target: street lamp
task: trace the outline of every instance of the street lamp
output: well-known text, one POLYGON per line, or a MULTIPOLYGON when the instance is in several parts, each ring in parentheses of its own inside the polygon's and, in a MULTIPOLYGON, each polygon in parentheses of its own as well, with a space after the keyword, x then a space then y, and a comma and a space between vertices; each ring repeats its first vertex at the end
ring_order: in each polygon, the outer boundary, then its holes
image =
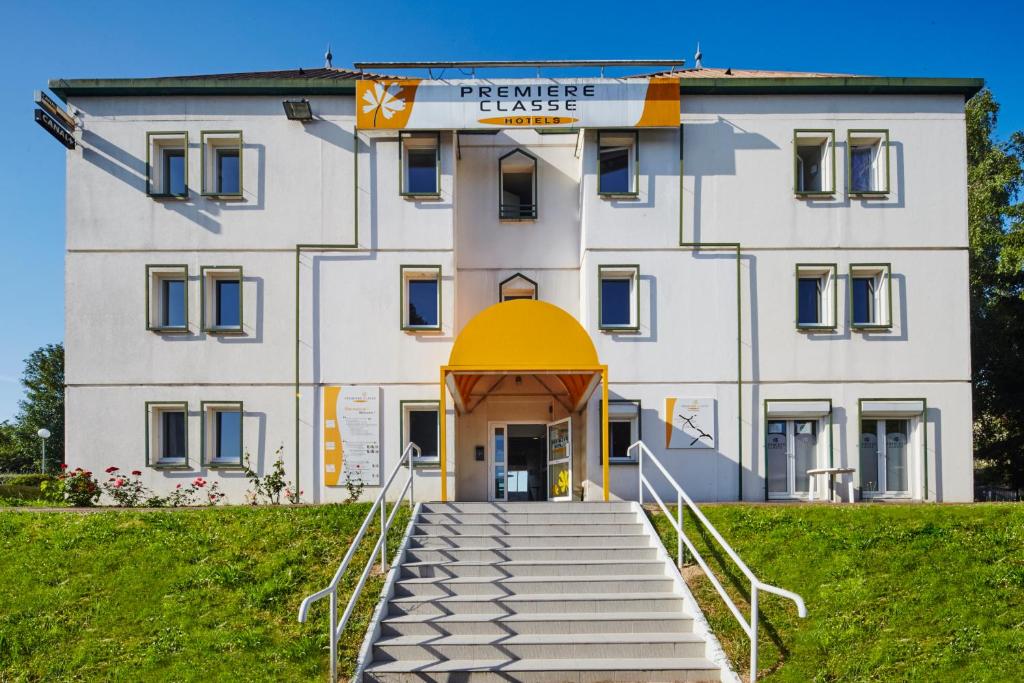
POLYGON ((46 447, 46 440, 51 437, 51 433, 47 428, 42 428, 37 431, 37 435, 41 438, 42 458, 42 474, 46 473, 45 463, 46 453, 45 445, 46 447))

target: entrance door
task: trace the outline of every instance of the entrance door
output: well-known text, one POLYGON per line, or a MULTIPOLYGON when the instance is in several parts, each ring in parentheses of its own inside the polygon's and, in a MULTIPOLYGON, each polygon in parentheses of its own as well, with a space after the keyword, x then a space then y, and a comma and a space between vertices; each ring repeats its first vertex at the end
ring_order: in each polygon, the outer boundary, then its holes
POLYGON ((817 467, 817 420, 770 420, 767 424, 766 447, 766 462, 769 498, 807 497, 810 482, 807 470, 817 467))
POLYGON ((566 501, 572 499, 571 418, 547 424, 547 471, 548 499, 555 501, 561 500, 566 501))
POLYGON ((909 457, 910 421, 906 419, 863 419, 861 423, 860 446, 860 474, 862 495, 887 495, 904 496, 909 495, 909 457))

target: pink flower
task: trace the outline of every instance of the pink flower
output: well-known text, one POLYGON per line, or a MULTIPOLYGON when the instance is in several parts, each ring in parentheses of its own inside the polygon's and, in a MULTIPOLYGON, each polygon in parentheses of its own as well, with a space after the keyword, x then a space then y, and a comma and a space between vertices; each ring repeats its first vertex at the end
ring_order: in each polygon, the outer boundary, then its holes
POLYGON ((139 470, 134 470, 130 473, 134 476, 139 476, 143 473, 139 470))
POLYGON ((119 488, 123 486, 124 482, 124 480, 119 478, 115 481, 114 486, 115 488, 119 488))
POLYGON ((179 483, 176 485, 176 489, 181 489, 182 485, 182 484, 179 483))
POLYGON ((120 469, 114 466, 109 466, 111 467, 106 468, 105 472, 108 474, 119 470, 120 469))

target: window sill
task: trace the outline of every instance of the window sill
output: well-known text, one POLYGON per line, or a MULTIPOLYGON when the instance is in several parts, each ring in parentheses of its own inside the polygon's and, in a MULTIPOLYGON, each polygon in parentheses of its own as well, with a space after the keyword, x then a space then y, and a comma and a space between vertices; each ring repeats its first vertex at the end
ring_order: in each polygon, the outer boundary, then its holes
POLYGON ((211 335, 218 336, 240 336, 245 334, 244 329, 240 327, 222 328, 215 327, 211 328, 205 328, 204 332, 211 335))
POLYGON ((440 458, 430 458, 416 459, 415 457, 412 461, 414 469, 417 468, 435 468, 440 467, 440 458))
POLYGON ((517 218, 505 217, 499 217, 499 223, 512 223, 535 222, 538 220, 535 216, 521 217, 517 218))
POLYGON ((149 327, 148 330, 156 334, 165 335, 175 335, 188 334, 192 331, 187 327, 149 327))
POLYGON ((412 201, 438 201, 442 199, 441 193, 400 193, 400 196, 404 199, 412 201))
POLYGON ((149 465, 149 468, 167 470, 190 470, 191 468, 187 461, 183 460, 181 461, 159 461, 155 464, 149 465))
POLYGON ((833 333, 837 331, 837 326, 833 325, 797 325, 796 330, 803 333, 820 333, 824 332, 833 333))
POLYGON ((887 199, 890 193, 889 191, 851 191, 848 193, 850 198, 859 199, 887 199))
POLYGON ((189 193, 181 194, 148 193, 147 193, 150 198, 160 201, 181 201, 189 199, 189 193))
POLYGON ((408 326, 404 326, 400 329, 408 334, 430 333, 437 334, 442 332, 442 328, 439 326, 426 327, 408 326))
POLYGON ((631 458, 611 458, 607 459, 610 466, 621 465, 632 465, 634 466, 639 465, 637 459, 631 458))
POLYGON ((795 198, 799 200, 806 199, 834 198, 836 192, 833 190, 830 191, 798 192, 794 193, 795 198))
POLYGON ((241 193, 207 193, 205 192, 200 195, 205 198, 213 200, 232 201, 239 201, 244 199, 244 195, 241 193))
POLYGON ((637 200, 640 198, 638 192, 598 192, 598 198, 606 200, 637 200))
POLYGON ((237 461, 231 461, 227 460, 221 461, 214 460, 203 464, 206 467, 212 469, 229 469, 240 470, 244 469, 242 463, 237 461))
POLYGON ((611 327, 599 326, 599 331, 608 334, 638 334, 640 331, 639 326, 631 327, 611 327))
POLYGON ((891 331, 893 325, 885 324, 873 324, 857 325, 851 324, 851 330, 857 332, 864 332, 868 333, 872 332, 891 331))

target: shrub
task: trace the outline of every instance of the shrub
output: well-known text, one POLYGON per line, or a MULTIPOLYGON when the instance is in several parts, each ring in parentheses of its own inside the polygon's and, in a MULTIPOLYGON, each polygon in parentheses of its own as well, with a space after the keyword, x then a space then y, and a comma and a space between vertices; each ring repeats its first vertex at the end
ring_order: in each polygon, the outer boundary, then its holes
POLYGON ((119 468, 111 466, 105 470, 109 477, 101 487, 106 494, 112 499, 115 505, 123 507, 137 507, 143 504, 153 501, 155 497, 150 490, 144 487, 140 479, 142 472, 138 470, 131 471, 130 475, 119 474, 119 468))
POLYGON ((276 458, 270 473, 262 477, 250 467, 250 454, 246 451, 243 465, 245 475, 249 480, 253 488, 246 494, 247 501, 254 505, 258 504, 261 498, 274 505, 280 504, 283 491, 287 501, 294 504, 298 503, 303 492, 286 480, 283 460, 281 456, 283 445, 274 452, 276 458))
POLYGON ((14 473, 0 475, 0 486, 18 486, 39 488, 43 482, 53 479, 53 475, 47 475, 39 473, 14 473))
POLYGON ((75 507, 91 507, 96 503, 102 492, 91 471, 76 468, 72 471, 67 471, 66 465, 62 464, 62 472, 55 479, 44 481, 41 485, 41 489, 52 502, 65 503, 75 507))

